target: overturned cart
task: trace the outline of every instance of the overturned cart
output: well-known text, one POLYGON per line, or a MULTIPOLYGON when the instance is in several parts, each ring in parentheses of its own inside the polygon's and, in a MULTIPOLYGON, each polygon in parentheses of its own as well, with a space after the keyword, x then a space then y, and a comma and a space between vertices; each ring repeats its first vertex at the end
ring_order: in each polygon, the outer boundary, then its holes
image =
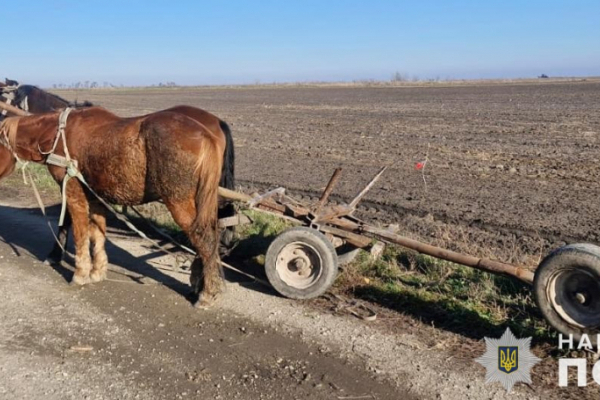
POLYGON ((266 274, 270 282, 279 293, 289 298, 300 299, 314 298, 324 293, 333 283, 338 271, 338 253, 353 248, 366 248, 372 245, 374 240, 399 245, 433 257, 517 279, 532 286, 537 304, 546 320, 559 332, 580 337, 585 333, 590 335, 600 333, 600 247, 589 244, 573 244, 557 249, 544 259, 534 273, 528 269, 491 260, 462 254, 430 245, 398 235, 393 230, 375 227, 360 220, 352 215, 360 201, 385 171, 384 167, 356 196, 349 204, 328 205, 328 199, 340 177, 341 169, 335 171, 320 198, 314 206, 309 207, 286 195, 282 187, 254 197, 241 193, 220 188, 219 193, 223 198, 244 203, 246 207, 290 220, 298 225, 288 229, 276 237, 268 249, 265 259, 266 274))

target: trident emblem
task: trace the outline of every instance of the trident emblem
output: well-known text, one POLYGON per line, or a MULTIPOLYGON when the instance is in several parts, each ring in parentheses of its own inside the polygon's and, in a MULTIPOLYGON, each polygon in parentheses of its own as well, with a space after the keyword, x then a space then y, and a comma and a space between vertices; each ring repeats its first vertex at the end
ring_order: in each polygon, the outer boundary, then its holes
POLYGON ((508 374, 517 370, 518 370, 518 346, 498 346, 499 355, 498 360, 499 364, 498 366, 499 370, 508 374))

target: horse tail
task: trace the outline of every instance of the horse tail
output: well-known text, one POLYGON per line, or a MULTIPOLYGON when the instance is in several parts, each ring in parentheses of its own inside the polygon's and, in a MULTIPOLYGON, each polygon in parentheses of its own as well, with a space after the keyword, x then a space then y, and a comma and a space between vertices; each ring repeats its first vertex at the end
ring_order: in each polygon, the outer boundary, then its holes
POLYGON ((231 190, 235 190, 235 173, 234 169, 235 159, 234 145, 232 136, 231 131, 229 125, 225 122, 219 119, 219 124, 221 129, 224 133, 226 142, 222 168, 220 186, 231 190))
MULTIPOLYGON (((221 156, 223 149, 211 135, 204 135, 201 144, 201 149, 196 166, 196 172, 198 179, 198 186, 196 196, 196 217, 193 223, 193 230, 198 233, 201 237, 206 237, 205 232, 212 231, 216 232, 217 228, 218 194, 219 182, 223 165, 223 159, 221 156)), ((210 243, 216 245, 217 243, 210 243)))

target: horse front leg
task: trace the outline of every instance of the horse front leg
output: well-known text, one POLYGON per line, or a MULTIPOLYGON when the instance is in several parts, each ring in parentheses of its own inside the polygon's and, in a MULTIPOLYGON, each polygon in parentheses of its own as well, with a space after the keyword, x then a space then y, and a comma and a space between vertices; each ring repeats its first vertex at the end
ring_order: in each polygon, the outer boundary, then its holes
POLYGON ((105 249, 106 233, 106 218, 103 206, 94 202, 91 206, 91 212, 90 235, 92 246, 93 263, 92 270, 90 274, 90 278, 92 282, 99 282, 106 279, 108 263, 108 257, 105 249))
POLYGON ((52 250, 46 258, 46 262, 54 264, 57 264, 61 262, 63 258, 67 248, 68 242, 68 232, 72 225, 72 221, 69 212, 66 212, 65 218, 63 226, 59 227, 58 233, 56 239, 55 237, 54 246, 52 250))
POLYGON ((90 272, 92 267, 90 253, 90 240, 89 227, 90 223, 89 204, 82 187, 80 183, 73 178, 67 185, 67 206, 72 219, 73 227, 73 233, 76 251, 75 264, 75 272, 71 282, 72 284, 83 285, 90 282, 90 272))

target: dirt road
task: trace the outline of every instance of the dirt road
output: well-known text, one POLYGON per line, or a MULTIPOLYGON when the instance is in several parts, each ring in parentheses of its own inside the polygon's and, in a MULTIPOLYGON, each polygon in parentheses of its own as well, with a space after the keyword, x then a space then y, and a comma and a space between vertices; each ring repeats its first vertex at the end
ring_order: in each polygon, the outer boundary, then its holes
POLYGON ((120 266, 111 273, 113 281, 87 288, 69 287, 64 280, 71 275, 67 268, 42 265, 38 260, 51 244, 42 218, 4 205, 0 210, 2 244, 0 248, 1 338, 0 396, 7 399, 72 398, 172 398, 191 397, 234 399, 331 398, 336 396, 372 394, 378 398, 396 398, 407 393, 365 372, 365 366, 346 362, 318 346, 306 344, 295 334, 278 331, 266 325, 258 324, 233 311, 223 308, 206 311, 194 310, 184 296, 188 289, 185 283, 146 264, 153 254, 137 259, 115 245, 110 247, 111 259, 120 266), (151 271, 148 278, 138 274, 141 270, 151 271))

